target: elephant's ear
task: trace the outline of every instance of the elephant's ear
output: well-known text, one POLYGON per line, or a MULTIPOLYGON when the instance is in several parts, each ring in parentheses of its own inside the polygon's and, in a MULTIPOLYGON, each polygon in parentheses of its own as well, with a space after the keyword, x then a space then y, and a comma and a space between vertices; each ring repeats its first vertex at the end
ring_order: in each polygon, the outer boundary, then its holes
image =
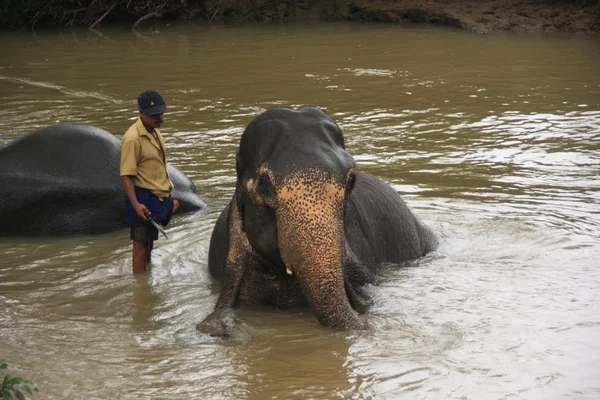
POLYGON ((236 155, 236 172, 237 176, 236 189, 235 194, 234 194, 238 212, 239 217, 241 221, 241 228, 243 232, 245 232, 244 219, 244 206, 242 196, 242 188, 243 168, 241 158, 239 152, 236 155))

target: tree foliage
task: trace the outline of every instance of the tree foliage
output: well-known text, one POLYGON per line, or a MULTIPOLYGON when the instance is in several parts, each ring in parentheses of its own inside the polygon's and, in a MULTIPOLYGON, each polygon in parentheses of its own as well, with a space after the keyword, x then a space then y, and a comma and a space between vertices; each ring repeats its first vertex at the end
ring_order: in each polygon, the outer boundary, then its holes
POLYGON ((159 18, 167 14, 173 13, 186 6, 188 0, 3 0, 0 4, 0 25, 12 28, 32 28, 38 25, 57 25, 62 27, 79 26, 86 26, 93 27, 108 16, 130 19, 140 19, 152 14, 152 17, 159 18))
POLYGON ((30 381, 26 379, 12 376, 7 373, 8 366, 6 362, 0 360, 0 377, 1 381, 0 388, 0 399, 7 400, 25 400, 24 392, 31 395, 34 392, 38 392, 38 388, 30 381))

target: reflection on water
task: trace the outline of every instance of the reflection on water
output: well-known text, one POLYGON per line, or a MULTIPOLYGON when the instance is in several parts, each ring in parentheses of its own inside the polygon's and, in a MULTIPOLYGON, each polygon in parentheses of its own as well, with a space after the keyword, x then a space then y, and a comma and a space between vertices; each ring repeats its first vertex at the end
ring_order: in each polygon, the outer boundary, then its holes
POLYGON ((10 34, 0 37, 0 144, 37 128, 59 122, 89 123, 120 136, 136 117, 135 97, 150 86, 161 91, 170 105, 164 129, 170 160, 193 180, 210 206, 204 213, 175 217, 169 239, 156 242, 151 273, 137 279, 130 274, 130 244, 125 230, 101 236, 54 239, 2 239, 0 247, 0 358, 39 385, 42 398, 104 399, 109 398, 312 398, 393 399, 400 398, 593 398, 598 396, 600 313, 597 307, 599 241, 600 57, 597 40, 565 37, 474 36, 450 29, 379 24, 211 26, 173 25, 136 35, 118 30, 104 30, 104 38, 85 31, 10 34), (367 288, 376 303, 367 318, 371 331, 335 332, 320 327, 309 310, 238 309, 229 316, 237 331, 229 343, 194 333, 194 324, 212 311, 218 291, 206 271, 208 246, 214 221, 232 193, 235 180, 234 157, 240 134, 251 118, 270 106, 321 106, 333 116, 345 132, 346 145, 362 169, 384 178, 402 195, 414 211, 440 235, 442 246, 436 253, 403 268, 383 271, 381 286, 367 288))

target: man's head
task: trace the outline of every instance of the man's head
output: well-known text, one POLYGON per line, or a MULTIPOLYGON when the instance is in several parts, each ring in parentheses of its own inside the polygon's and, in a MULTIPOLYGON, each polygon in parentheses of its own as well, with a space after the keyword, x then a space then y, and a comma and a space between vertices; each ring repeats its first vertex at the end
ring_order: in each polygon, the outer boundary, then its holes
POLYGON ((140 117, 144 125, 148 128, 152 129, 159 128, 163 121, 163 115, 166 111, 166 104, 163 98, 157 91, 152 90, 148 90, 138 95, 138 102, 140 117))

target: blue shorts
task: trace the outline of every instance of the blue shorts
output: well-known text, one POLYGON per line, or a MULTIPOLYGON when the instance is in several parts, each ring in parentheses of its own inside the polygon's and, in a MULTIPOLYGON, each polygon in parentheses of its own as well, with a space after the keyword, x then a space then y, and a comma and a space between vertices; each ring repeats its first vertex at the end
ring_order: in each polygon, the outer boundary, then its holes
MULTIPOLYGON (((170 195, 162 201, 155 195, 147 189, 135 187, 135 193, 138 201, 146 206, 155 222, 165 226, 169 223, 173 213, 173 200, 170 195)), ((134 228, 146 227, 149 234, 156 240, 158 237, 158 232, 155 227, 151 225, 149 221, 145 221, 139 217, 126 195, 125 196, 126 223, 132 228, 132 239, 137 240, 133 238, 134 228)))

